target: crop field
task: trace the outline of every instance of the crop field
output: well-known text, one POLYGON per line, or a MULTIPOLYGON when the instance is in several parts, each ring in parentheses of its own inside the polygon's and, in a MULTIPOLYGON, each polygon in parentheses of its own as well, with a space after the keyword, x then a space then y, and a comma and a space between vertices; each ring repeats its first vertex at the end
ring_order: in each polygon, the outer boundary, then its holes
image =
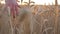
POLYGON ((48 5, 49 6, 44 5, 40 5, 28 6, 20 6, 22 7, 17 9, 19 9, 19 15, 15 17, 17 18, 13 19, 11 13, 10 14, 10 9, 9 8, 5 8, 5 5, 0 5, 0 34, 60 34, 60 6, 48 5))

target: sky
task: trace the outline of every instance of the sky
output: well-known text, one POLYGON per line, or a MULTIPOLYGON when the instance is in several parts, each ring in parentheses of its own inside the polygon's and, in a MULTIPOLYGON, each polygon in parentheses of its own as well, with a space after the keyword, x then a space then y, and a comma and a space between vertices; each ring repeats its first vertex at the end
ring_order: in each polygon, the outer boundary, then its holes
MULTIPOLYGON (((44 4, 48 5, 51 4, 49 5, 55 4, 55 0, 30 0, 36 2, 35 3, 35 4, 40 5, 44 5, 44 4)), ((23 2, 28 2, 29 0, 23 0, 23 2)), ((58 0, 58 4, 60 5, 60 0, 58 0)), ((1 3, 5 3, 3 0, 1 3)), ((18 3, 21 4, 20 2, 18 3)), ((19 0, 19 1, 20 1, 20 0, 19 0)))

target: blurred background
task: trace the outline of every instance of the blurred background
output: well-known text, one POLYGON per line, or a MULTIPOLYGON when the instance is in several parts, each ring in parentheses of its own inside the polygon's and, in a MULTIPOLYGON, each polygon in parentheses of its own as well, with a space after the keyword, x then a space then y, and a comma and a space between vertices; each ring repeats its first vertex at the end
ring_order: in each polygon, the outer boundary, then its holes
POLYGON ((5 8, 6 4, 5 5, 5 0, 0 0, 0 34, 60 34, 60 0, 18 0, 17 4, 18 2, 18 5, 22 8, 18 8, 19 15, 17 16, 15 17, 17 18, 13 19, 11 13, 10 12, 10 8, 9 7, 5 8))

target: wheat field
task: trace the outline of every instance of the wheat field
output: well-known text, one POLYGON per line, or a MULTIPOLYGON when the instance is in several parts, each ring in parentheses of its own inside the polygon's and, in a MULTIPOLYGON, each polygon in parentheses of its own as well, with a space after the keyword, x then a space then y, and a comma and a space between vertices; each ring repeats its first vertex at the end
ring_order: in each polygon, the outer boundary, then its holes
POLYGON ((0 5, 0 34, 57 34, 55 33, 60 34, 60 6, 57 6, 57 8, 53 5, 46 6, 40 5, 35 5, 31 7, 27 6, 21 6, 21 8, 19 8, 19 16, 15 16, 17 17, 15 19, 11 18, 13 17, 11 16, 9 10, 10 12, 9 8, 5 8, 5 5, 0 5))

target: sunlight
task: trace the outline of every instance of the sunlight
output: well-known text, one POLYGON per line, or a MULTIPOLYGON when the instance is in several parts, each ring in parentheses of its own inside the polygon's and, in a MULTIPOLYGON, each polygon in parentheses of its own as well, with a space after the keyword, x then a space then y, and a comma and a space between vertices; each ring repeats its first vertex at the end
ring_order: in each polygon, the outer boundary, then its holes
MULTIPOLYGON (((49 5, 50 4, 51 5, 56 3, 54 1, 56 0, 32 0, 30 1, 34 1, 36 5, 45 5, 43 4, 49 5)), ((23 0, 23 2, 28 2, 30 0, 23 0)), ((22 0, 18 0, 20 1, 22 0)))
MULTIPOLYGON (((55 0, 30 0, 36 2, 35 3, 35 4, 40 5, 44 5, 44 4, 48 5, 48 4, 52 5, 52 3, 55 4, 55 1, 54 3, 55 0)), ((23 0, 23 2, 28 2, 29 0, 23 0)))
MULTIPOLYGON (((32 0, 30 1, 34 1, 36 3, 34 4, 40 5, 44 5, 44 4, 48 5, 51 4, 49 5, 55 4, 55 0, 32 0)), ((28 2, 29 0, 23 0, 23 2, 24 2, 28 2)), ((3 4, 5 4, 5 2, 3 1, 0 2, 3 4)), ((58 4, 60 5, 60 0, 58 0, 58 4)), ((21 1, 22 0, 19 0, 20 2, 17 3, 20 4, 21 4, 21 1)), ((25 3, 22 3, 23 4, 25 3)))
POLYGON ((1 4, 5 4, 5 1, 1 1, 1 4))
POLYGON ((44 5, 46 3, 47 6, 50 2, 50 4, 51 6, 53 2, 54 5, 54 0, 37 0, 39 1, 35 0, 31 0, 33 1, 37 4, 40 5, 44 5))

